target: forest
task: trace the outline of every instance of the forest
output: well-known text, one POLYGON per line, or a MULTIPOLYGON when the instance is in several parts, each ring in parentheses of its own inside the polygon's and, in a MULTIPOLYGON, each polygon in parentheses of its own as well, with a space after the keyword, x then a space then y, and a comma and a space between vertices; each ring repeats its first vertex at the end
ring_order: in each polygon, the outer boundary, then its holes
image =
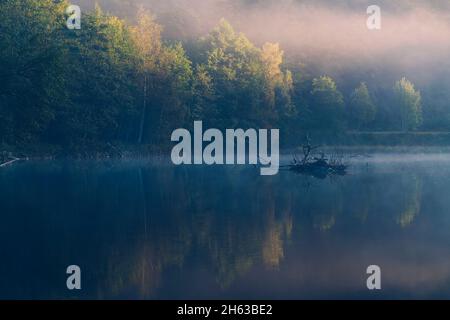
POLYGON ((129 147, 165 148, 170 144, 170 133, 177 128, 192 126, 193 121, 201 120, 209 128, 279 128, 281 147, 298 146, 307 132, 320 142, 345 144, 351 135, 377 133, 408 134, 414 142, 415 136, 426 133, 443 134, 450 129, 449 81, 444 81, 449 74, 443 65, 435 78, 417 83, 406 73, 383 75, 380 68, 370 73, 362 69, 359 63, 334 73, 320 67, 320 62, 309 60, 283 41, 252 39, 244 33, 245 27, 236 27, 232 16, 217 17, 210 30, 184 35, 178 31, 190 29, 179 24, 183 19, 176 17, 168 18, 151 8, 153 0, 146 6, 115 1, 93 5, 93 1, 80 1, 89 5, 89 11, 83 10, 81 30, 71 30, 66 27, 68 1, 38 0, 2 0, 0 7, 0 150, 49 150, 66 153, 96 151, 110 152, 129 147))

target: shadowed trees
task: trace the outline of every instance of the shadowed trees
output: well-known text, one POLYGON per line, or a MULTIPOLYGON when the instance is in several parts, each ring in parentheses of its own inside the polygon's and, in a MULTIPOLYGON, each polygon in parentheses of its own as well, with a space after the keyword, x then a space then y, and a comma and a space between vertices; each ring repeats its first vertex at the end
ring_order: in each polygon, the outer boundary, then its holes
POLYGON ((60 106, 66 102, 64 85, 67 80, 64 76, 64 56, 66 51, 63 44, 65 19, 64 13, 67 3, 63 1, 57 4, 50 0, 40 0, 18 1, 8 0, 0 2, 0 135, 2 143, 32 143, 44 139, 49 124, 54 120, 60 106))
POLYGON ((375 120, 376 112, 376 107, 369 93, 368 87, 365 83, 361 83, 353 92, 350 98, 349 109, 349 127, 356 129, 361 129, 366 128, 375 120))
POLYGON ((335 81, 330 76, 323 76, 319 78, 315 78, 312 82, 311 99, 312 100, 311 107, 315 127, 322 131, 341 131, 344 127, 344 99, 342 93, 337 88, 335 81))
MULTIPOLYGON (((257 46, 225 20, 198 41, 183 44, 163 39, 163 28, 149 11, 140 9, 131 23, 104 12, 97 6, 92 12, 83 12, 81 30, 68 30, 65 24, 68 1, 7 0, 0 3, 0 80, 0 144, 26 149, 30 145, 51 145, 63 151, 94 151, 108 149, 118 145, 148 145, 165 147, 170 144, 170 133, 175 129, 192 125, 193 120, 203 120, 207 126, 221 128, 280 128, 283 139, 297 145, 303 133, 310 132, 333 139, 348 129, 359 130, 375 127, 381 130, 416 130, 422 127, 421 95, 410 81, 403 79, 396 83, 393 90, 381 98, 378 91, 369 91, 369 87, 363 81, 352 93, 344 91, 348 86, 345 79, 339 79, 339 86, 331 76, 316 77, 291 62, 289 71, 285 63, 285 54, 278 43, 267 43, 257 46), (380 107, 378 112, 374 100, 380 107)), ((444 114, 445 98, 437 102, 428 94, 426 100, 428 125, 435 116, 434 111, 444 114)))

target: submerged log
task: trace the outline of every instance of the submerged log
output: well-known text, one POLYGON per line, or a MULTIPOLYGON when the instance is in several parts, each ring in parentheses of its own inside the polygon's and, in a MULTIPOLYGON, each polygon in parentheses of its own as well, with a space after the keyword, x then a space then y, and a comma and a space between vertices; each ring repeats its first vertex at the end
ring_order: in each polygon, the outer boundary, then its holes
POLYGON ((0 168, 3 167, 7 167, 5 166, 11 165, 16 162, 21 161, 27 160, 29 158, 19 158, 11 155, 11 153, 3 152, 0 155, 0 168))
POLYGON ((7 161, 1 164, 0 163, 0 167, 4 167, 12 164, 16 162, 22 160, 18 158, 14 158, 14 159, 7 161))

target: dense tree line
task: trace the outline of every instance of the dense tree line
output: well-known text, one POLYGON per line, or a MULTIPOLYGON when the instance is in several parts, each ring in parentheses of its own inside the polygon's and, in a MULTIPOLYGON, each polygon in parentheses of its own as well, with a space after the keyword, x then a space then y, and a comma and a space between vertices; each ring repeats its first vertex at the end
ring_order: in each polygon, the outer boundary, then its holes
POLYGON ((148 10, 140 9, 133 24, 103 12, 98 6, 91 13, 83 13, 81 30, 69 30, 66 26, 68 1, 47 0, 3 0, 0 7, 0 144, 8 146, 21 146, 35 144, 48 144, 68 150, 73 150, 122 144, 168 145, 171 130, 181 127, 189 127, 194 120, 203 120, 208 126, 220 128, 279 127, 286 140, 296 144, 307 131, 319 136, 334 137, 349 130, 416 130, 421 128, 423 118, 421 95, 411 82, 404 78, 395 83, 383 99, 377 98, 365 82, 361 82, 350 94, 343 94, 334 80, 328 76, 308 76, 297 70, 289 71, 284 62, 284 52, 277 43, 267 43, 259 47, 223 20, 207 35, 184 48, 182 44, 162 39, 162 28, 148 10))

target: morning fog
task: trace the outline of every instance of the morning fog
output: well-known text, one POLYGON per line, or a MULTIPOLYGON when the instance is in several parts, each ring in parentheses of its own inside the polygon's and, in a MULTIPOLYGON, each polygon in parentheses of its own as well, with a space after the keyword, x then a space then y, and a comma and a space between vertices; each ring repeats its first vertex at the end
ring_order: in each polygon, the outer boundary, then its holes
POLYGON ((193 137, 188 129, 178 129, 174 130, 171 136, 171 142, 179 142, 173 148, 171 154, 172 162, 176 165, 199 165, 203 164, 210 165, 243 165, 247 164, 254 165, 261 165, 260 171, 261 175, 276 175, 279 171, 279 129, 249 129, 245 131, 242 129, 225 129, 225 137, 221 130, 212 128, 203 132, 203 125, 202 121, 194 121, 194 128, 193 137), (270 130, 270 155, 268 149, 269 139, 268 135, 270 130))

